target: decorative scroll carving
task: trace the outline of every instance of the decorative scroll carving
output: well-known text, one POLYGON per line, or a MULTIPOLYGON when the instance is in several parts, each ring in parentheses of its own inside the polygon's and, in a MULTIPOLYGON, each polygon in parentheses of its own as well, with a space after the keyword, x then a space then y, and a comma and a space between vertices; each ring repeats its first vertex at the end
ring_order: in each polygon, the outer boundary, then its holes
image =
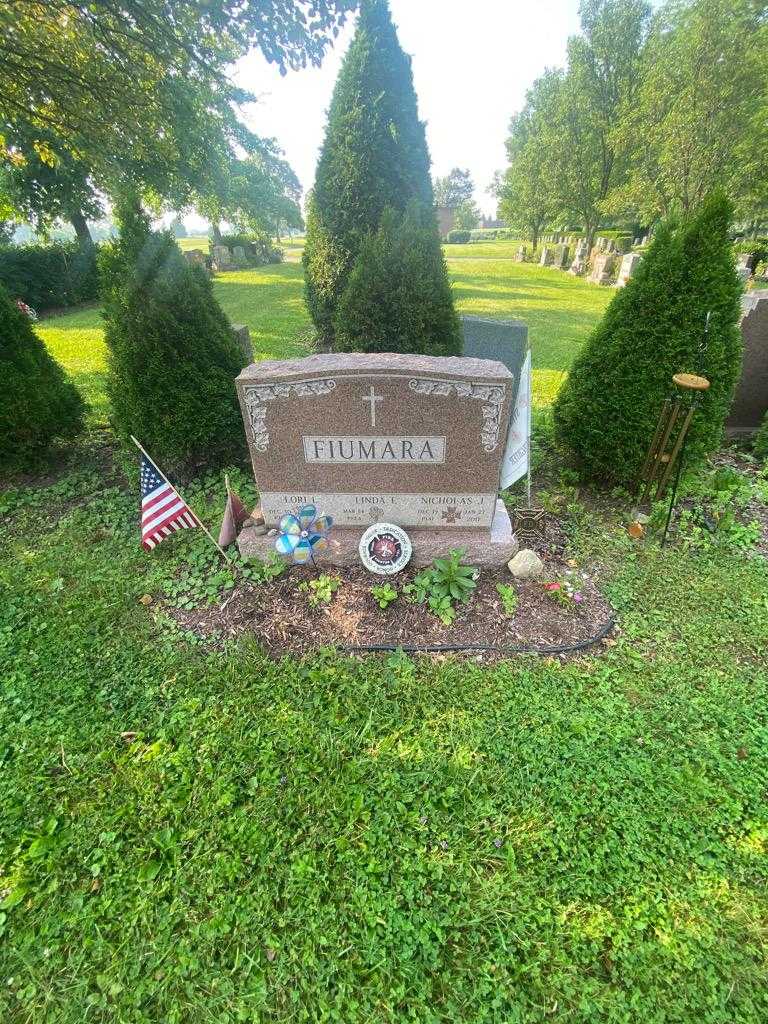
POLYGON ((280 383, 272 385, 250 385, 243 388, 244 400, 252 433, 253 444, 256 451, 265 452, 269 445, 269 434, 266 428, 266 402, 281 398, 297 397, 301 398, 327 395, 335 389, 336 381, 332 379, 313 379, 302 381, 280 383))
POLYGON ((499 442, 501 410, 505 399, 506 391, 505 386, 434 379, 419 379, 409 380, 409 388, 418 394, 448 397, 454 395, 460 398, 477 399, 484 402, 482 410, 484 421, 481 431, 481 442, 485 451, 490 452, 495 450, 499 442))

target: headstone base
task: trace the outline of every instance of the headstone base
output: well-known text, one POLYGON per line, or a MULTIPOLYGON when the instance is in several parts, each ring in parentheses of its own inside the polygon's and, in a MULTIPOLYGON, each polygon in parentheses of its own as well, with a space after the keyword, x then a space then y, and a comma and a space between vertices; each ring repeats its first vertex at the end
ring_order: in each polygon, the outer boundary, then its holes
MULTIPOLYGON (((436 557, 444 557, 452 549, 463 548, 466 553, 463 560, 468 564, 486 567, 504 566, 517 552, 520 546, 513 531, 509 515, 502 501, 498 498, 490 533, 483 530, 465 530, 412 528, 407 531, 413 545, 413 553, 410 564, 416 567, 429 566, 436 557)), ((318 563, 340 566, 356 565, 360 563, 358 546, 365 529, 358 527, 335 527, 331 530, 329 548, 318 557, 318 563)), ((274 550, 275 536, 257 535, 253 527, 246 527, 238 535, 237 544, 242 558, 265 560, 274 550)))

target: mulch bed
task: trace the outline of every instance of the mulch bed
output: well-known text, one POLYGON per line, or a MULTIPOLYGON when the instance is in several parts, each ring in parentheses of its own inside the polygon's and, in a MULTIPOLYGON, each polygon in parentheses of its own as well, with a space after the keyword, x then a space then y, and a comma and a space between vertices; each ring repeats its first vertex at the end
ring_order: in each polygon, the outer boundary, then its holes
MULTIPOLYGON (((545 560, 545 575, 539 580, 515 580, 506 568, 481 570, 478 585, 467 605, 459 605, 454 623, 447 627, 424 606, 410 603, 402 596, 382 611, 369 591, 371 587, 388 581, 398 590, 419 572, 409 567, 394 578, 376 577, 361 567, 345 568, 321 565, 321 571, 342 581, 329 604, 312 608, 298 584, 317 575, 307 567, 292 567, 285 575, 263 585, 239 584, 227 593, 221 604, 188 610, 170 609, 170 613, 181 626, 201 636, 214 638, 219 643, 247 632, 253 633, 267 652, 274 657, 306 654, 326 645, 340 648, 387 644, 405 647, 443 645, 486 645, 510 647, 568 646, 594 637, 612 616, 612 609, 598 589, 601 566, 580 566, 574 570, 565 558, 564 539, 556 523, 549 524, 546 536, 530 543, 545 560), (543 583, 566 577, 568 571, 578 572, 584 602, 562 607, 545 591, 543 583), (500 582, 513 585, 519 597, 514 617, 505 616, 496 585, 500 582)), ((485 661, 510 656, 502 652, 481 652, 476 649, 459 652, 455 656, 485 661)), ((608 639, 576 653, 594 654, 614 641, 608 639)))

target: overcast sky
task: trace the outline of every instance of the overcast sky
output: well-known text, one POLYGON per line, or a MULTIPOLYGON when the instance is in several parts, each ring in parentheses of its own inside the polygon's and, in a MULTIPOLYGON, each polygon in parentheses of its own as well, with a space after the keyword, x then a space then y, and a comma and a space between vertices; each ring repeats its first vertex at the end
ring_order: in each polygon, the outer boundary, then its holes
MULTIPOLYGON (((420 116, 426 123, 433 175, 444 175, 454 166, 469 168, 475 181, 477 202, 486 214, 495 211, 495 200, 485 192, 496 170, 505 166, 504 144, 510 116, 521 108, 527 87, 547 66, 564 65, 567 38, 578 31, 577 0, 390 0, 392 13, 403 49, 411 55, 420 116)), ((243 60, 236 69, 236 81, 259 96, 258 104, 249 109, 246 120, 259 135, 276 137, 306 191, 311 187, 333 87, 354 27, 349 23, 320 68, 289 73, 283 77, 257 53, 243 60)))

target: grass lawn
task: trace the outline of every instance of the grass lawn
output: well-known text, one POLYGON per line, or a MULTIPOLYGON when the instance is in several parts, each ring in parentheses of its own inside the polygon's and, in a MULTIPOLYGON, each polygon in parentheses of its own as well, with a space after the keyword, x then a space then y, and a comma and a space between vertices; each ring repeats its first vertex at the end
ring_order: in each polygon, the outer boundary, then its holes
MULTIPOLYGON (((523 318, 529 326, 534 366, 534 401, 541 407, 551 403, 575 354, 603 312, 614 292, 548 268, 514 262, 511 257, 518 243, 501 241, 444 247, 460 313, 498 318, 523 318)), ((249 325, 256 358, 278 358, 301 353, 306 347, 310 323, 303 299, 303 272, 300 264, 301 240, 283 245, 287 262, 278 265, 217 275, 214 284, 215 293, 232 322, 249 325)), ((103 388, 104 347, 101 341, 100 313, 95 309, 44 319, 39 331, 51 350, 83 388, 99 420, 106 416, 103 388)), ((207 248, 206 238, 182 238, 182 248, 207 248)))
MULTIPOLYGON (((521 657, 491 666, 472 660, 390 658, 344 659, 331 651, 272 663, 252 639, 212 647, 180 631, 166 611, 174 601, 217 599, 228 583, 203 537, 190 531, 146 555, 138 547, 136 498, 114 474, 98 433, 63 474, 0 492, 0 1020, 9 1024, 177 1024, 263 1022, 562 1024, 760 1024, 768 1019, 768 670, 768 573, 765 560, 726 542, 681 547, 633 546, 623 527, 623 504, 576 493, 544 449, 547 501, 558 502, 574 560, 599 577, 620 618, 621 631, 600 656, 570 661, 521 657)), ((552 271, 479 258, 477 246, 469 259, 451 251, 449 264, 464 311, 526 318, 531 327, 542 404, 610 295, 552 271)), ((221 277, 216 291, 232 319, 249 324, 260 355, 298 352, 305 319, 299 267, 288 264, 221 277)), ((44 321, 40 333, 98 406, 94 421, 104 421, 103 354, 96 311, 44 321)), ((210 474, 187 496, 212 523, 222 511, 222 478, 210 474)), ((768 497, 768 479, 754 472, 734 493, 735 503, 768 497)), ((249 482, 234 469, 238 490, 249 482)))

